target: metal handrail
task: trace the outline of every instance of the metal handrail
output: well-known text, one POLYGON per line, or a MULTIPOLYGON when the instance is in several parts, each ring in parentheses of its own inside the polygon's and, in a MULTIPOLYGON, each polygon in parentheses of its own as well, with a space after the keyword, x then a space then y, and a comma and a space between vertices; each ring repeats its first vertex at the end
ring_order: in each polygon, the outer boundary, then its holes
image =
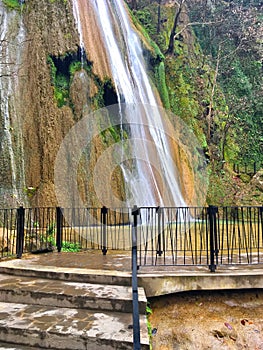
MULTIPOLYGON (((141 266, 170 265, 176 266, 191 265, 210 266, 211 271, 215 271, 217 265, 258 264, 263 262, 263 206, 247 206, 217 207, 211 206, 209 207, 140 207, 139 211, 136 216, 137 224, 136 230, 138 234, 137 251, 138 258, 137 265, 141 266)), ((56 208, 25 208, 21 207, 14 209, 0 209, 0 257, 14 256, 21 257, 24 252, 42 251, 57 246, 57 251, 61 250, 62 243, 74 243, 82 249, 100 249, 105 255, 110 250, 130 250, 132 243, 133 221, 132 208, 56 208)))

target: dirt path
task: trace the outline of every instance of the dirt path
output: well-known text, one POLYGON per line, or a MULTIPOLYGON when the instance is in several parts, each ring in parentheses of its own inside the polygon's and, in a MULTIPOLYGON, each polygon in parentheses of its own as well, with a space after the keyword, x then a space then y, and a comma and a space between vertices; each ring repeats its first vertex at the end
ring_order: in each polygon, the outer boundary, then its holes
POLYGON ((152 339, 153 343, 153 350, 179 350, 236 349, 263 350, 263 290, 254 290, 250 291, 198 292, 176 294, 159 298, 151 299, 150 303, 153 313, 150 317, 153 333, 152 339))

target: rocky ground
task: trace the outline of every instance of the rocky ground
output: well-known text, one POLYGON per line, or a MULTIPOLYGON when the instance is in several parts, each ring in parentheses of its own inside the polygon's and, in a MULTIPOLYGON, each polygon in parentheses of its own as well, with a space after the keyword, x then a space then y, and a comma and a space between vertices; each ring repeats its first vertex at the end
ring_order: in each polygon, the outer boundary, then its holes
POLYGON ((244 173, 240 174, 235 173, 229 169, 227 169, 222 173, 212 173, 210 177, 210 182, 207 199, 209 204, 220 206, 261 206, 263 201, 263 170, 258 171, 254 176, 245 174, 244 173))
POLYGON ((227 350, 234 349, 263 350, 263 290, 256 290, 246 291, 204 292, 180 293, 150 300, 150 306, 153 313, 149 317, 152 329, 152 336, 153 350, 192 350, 223 349, 227 350))

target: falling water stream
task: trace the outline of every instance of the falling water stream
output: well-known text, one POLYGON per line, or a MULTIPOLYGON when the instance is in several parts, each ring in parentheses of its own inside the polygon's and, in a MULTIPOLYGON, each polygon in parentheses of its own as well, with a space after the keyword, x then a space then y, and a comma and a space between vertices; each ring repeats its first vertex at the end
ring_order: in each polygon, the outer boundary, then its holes
MULTIPOLYGON (((127 166, 125 162, 120 165, 125 179, 126 192, 131 194, 127 204, 136 204, 143 206, 157 205, 162 206, 186 206, 178 184, 178 172, 171 154, 171 146, 164 130, 163 119, 149 79, 145 67, 141 43, 137 34, 132 28, 124 2, 120 0, 91 0, 101 32, 117 95, 119 106, 120 125, 125 124, 129 125, 129 138, 134 141, 132 155, 134 166, 127 166), (163 196, 164 187, 168 196, 163 196), (155 168, 158 168, 158 176, 155 168)), ((83 35, 79 15, 79 7, 82 0, 73 0, 75 18, 80 36, 80 45, 83 45, 83 35)))
POLYGON ((25 33, 21 15, 18 24, 15 11, 7 12, 4 7, 0 7, 1 15, 0 38, 1 42, 0 53, 1 60, 0 69, 0 103, 2 130, 0 145, 1 175, 2 178, 1 183, 3 187, 0 190, 1 193, 8 203, 3 204, 21 203, 22 198, 19 190, 23 188, 25 182, 24 178, 23 163, 23 149, 20 135, 16 134, 17 145, 14 144, 12 133, 16 132, 20 132, 19 120, 15 100, 19 71, 21 63, 21 44, 25 37, 25 33), (10 35, 9 31, 16 23, 18 27, 18 31, 14 40, 10 40, 10 35), (17 162, 16 151, 20 153, 19 161, 17 162), (11 122, 11 115, 12 117, 12 125, 11 122), (18 129, 15 132, 14 128, 18 129))

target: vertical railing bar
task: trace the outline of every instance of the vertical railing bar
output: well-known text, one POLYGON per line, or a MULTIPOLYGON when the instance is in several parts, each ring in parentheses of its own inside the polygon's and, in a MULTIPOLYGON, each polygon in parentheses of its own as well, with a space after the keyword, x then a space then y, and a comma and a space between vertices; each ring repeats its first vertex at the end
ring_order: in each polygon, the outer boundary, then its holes
POLYGON ((210 238, 210 263, 209 268, 211 272, 215 272, 216 268, 215 259, 215 236, 215 231, 214 233, 215 227, 215 215, 216 211, 215 207, 210 205, 208 209, 209 224, 210 238))
POLYGON ((165 237, 164 222, 164 208, 162 208, 160 213, 161 223, 161 232, 163 243, 163 262, 165 266, 167 260, 166 260, 169 247, 168 244, 168 236, 167 238, 165 237))
MULTIPOLYGON (((176 249, 176 264, 178 260, 178 210, 176 210, 175 223, 176 226, 175 231, 176 249)), ((172 227, 171 228, 172 230, 172 227)), ((179 247, 180 249, 180 246, 179 247)))
POLYGON ((140 338, 140 320, 139 312, 138 289, 138 283, 137 272, 138 268, 137 261, 137 223, 139 213, 139 209, 135 205, 132 212, 133 218, 132 241, 132 282, 133 304, 133 349, 135 350, 139 350, 141 349, 140 338))
MULTIPOLYGON (((199 235, 199 244, 198 241, 196 225, 196 208, 193 208, 194 216, 193 214, 194 222, 193 228, 194 234, 194 240, 195 248, 194 246, 195 254, 195 263, 198 264, 198 252, 202 253, 201 252, 201 238, 199 235)), ((190 221, 190 219, 188 220, 190 221)), ((190 224, 190 222, 188 223, 190 224)))
POLYGON ((108 207, 107 209, 104 205, 102 209, 101 208, 102 224, 102 251, 103 255, 106 255, 107 253, 107 221, 108 207))
POLYGON ((62 229, 63 223, 62 208, 58 207, 56 209, 56 243, 57 251, 60 252, 61 252, 62 244, 62 229))
POLYGON ((260 263, 260 207, 258 207, 257 210, 257 255, 258 263, 260 263))
POLYGON ((246 214, 247 218, 246 222, 246 226, 248 226, 248 237, 247 237, 249 244, 248 249, 248 253, 250 263, 253 263, 253 246, 256 244, 254 234, 253 225, 252 223, 254 218, 252 217, 253 215, 252 209, 251 207, 247 207, 246 210, 246 214))
MULTIPOLYGON (((231 229, 231 265, 233 262, 233 256, 234 252, 233 254, 235 244, 236 236, 236 220, 235 215, 233 216, 233 213, 232 216, 232 220, 230 221, 231 229)), ((233 208, 232 210, 232 207, 230 213, 232 213, 233 208)))
POLYGON ((263 207, 262 205, 259 209, 260 215, 260 220, 261 226, 260 224, 261 230, 261 247, 263 250, 263 207))
POLYGON ((25 210, 22 206, 17 209, 17 249, 17 258, 21 258, 23 253, 24 239, 24 232, 25 214, 25 210))
POLYGON ((166 208, 166 215, 168 223, 167 222, 166 227, 167 237, 169 233, 171 248, 172 260, 172 264, 175 265, 174 247, 173 231, 172 226, 172 222, 171 224, 171 228, 172 229, 168 230, 169 226, 169 208, 166 208))
POLYGON ((189 228, 188 230, 189 234, 189 251, 191 252, 192 264, 195 265, 195 258, 194 260, 195 253, 193 248, 192 237, 192 232, 191 228, 189 215, 190 211, 190 208, 189 207, 184 209, 185 211, 185 220, 186 224, 185 227, 186 231, 188 226, 189 228))
POLYGON ((241 263, 241 257, 242 259, 241 252, 241 240, 242 242, 241 237, 240 227, 240 223, 239 216, 240 218, 238 207, 235 207, 237 217, 236 220, 237 224, 238 240, 238 255, 239 263, 241 263))

